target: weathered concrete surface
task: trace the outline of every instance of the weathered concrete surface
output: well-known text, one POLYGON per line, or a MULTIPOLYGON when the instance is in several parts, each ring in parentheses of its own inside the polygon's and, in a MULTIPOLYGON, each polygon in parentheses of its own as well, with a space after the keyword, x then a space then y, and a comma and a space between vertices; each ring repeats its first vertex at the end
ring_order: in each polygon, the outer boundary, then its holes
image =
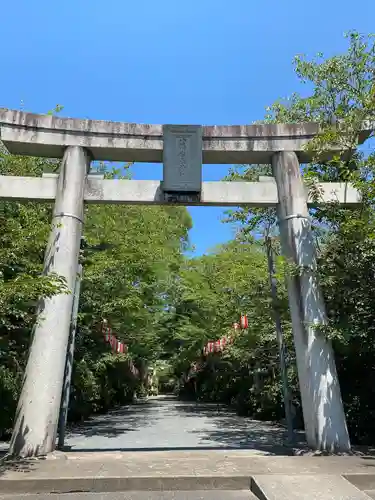
MULTIPOLYGON (((223 181, 203 182, 200 202, 182 201, 179 204, 188 205, 229 206, 245 205, 252 207, 263 207, 276 206, 278 202, 278 194, 276 184, 272 179, 260 182, 227 182, 223 181)), ((85 187, 84 198, 85 203, 128 204, 166 204, 162 190, 160 181, 134 180, 105 180, 93 176, 89 176, 85 187)), ((57 178, 53 176, 40 178, 34 177, 0 176, 0 199, 21 201, 23 200, 50 201, 55 199, 56 194, 57 178)), ((362 195, 352 185, 345 183, 317 183, 316 188, 319 193, 318 201, 313 194, 306 189, 309 207, 321 204, 338 202, 343 205, 352 206, 360 204, 362 195)))
POLYGON ((266 454, 292 454, 293 450, 282 446, 286 440, 286 431, 282 426, 241 417, 222 405, 178 401, 174 397, 150 397, 146 402, 118 409, 103 415, 94 417, 83 424, 72 427, 66 434, 66 447, 72 451, 134 450, 145 449, 149 450, 160 449, 182 449, 186 450, 219 448, 234 449, 248 449, 249 453, 266 454))
POLYGON ((252 476, 251 489, 260 500, 368 500, 368 496, 339 475, 286 475, 279 474, 275 475, 252 476))
MULTIPOLYGON (((89 149, 94 160, 153 162, 162 162, 163 148, 163 127, 159 125, 136 124, 95 120, 85 120, 27 113, 16 110, 0 109, 0 123, 1 139, 11 153, 54 158, 62 157, 65 146, 82 146, 89 149)), ((255 125, 209 126, 203 127, 203 163, 226 164, 270 163, 272 154, 278 151, 297 151, 301 163, 311 160, 311 154, 305 151, 305 145, 319 132, 319 126, 315 123, 303 123, 301 124, 273 124, 255 125)), ((358 137, 361 144, 370 133, 366 131, 358 137)))
MULTIPOLYGON (((258 421, 238 416, 225 406, 190 402, 181 402, 172 397, 150 397, 147 401, 111 411, 103 415, 98 415, 81 424, 69 427, 66 436, 66 451, 86 452, 112 450, 120 451, 141 450, 159 450, 163 449, 174 450, 221 449, 244 449, 253 454, 285 454, 293 455, 293 449, 284 446, 287 437, 285 428, 280 425, 258 421)), ((296 445, 299 449, 304 447, 304 434, 298 433, 296 445)), ((7 443, 0 443, 0 449, 6 451, 7 443)))
MULTIPOLYGON (((25 457, 45 454, 54 450, 56 438, 66 360, 67 347, 71 328, 73 293, 61 293, 39 301, 36 322, 32 335, 27 365, 25 371, 22 389, 17 408, 10 448, 13 455, 25 457)), ((89 160, 85 150, 78 147, 66 148, 57 183, 57 194, 54 207, 50 234, 44 260, 44 275, 54 274, 63 277, 68 291, 74 291, 76 281, 84 212, 83 196, 89 165, 89 160)))
POLYGON ((90 500, 256 500, 256 498, 251 492, 246 490, 242 491, 220 491, 214 490, 212 491, 150 491, 148 492, 136 491, 108 493, 78 493, 56 494, 57 493, 48 494, 24 495, 11 496, 7 495, 0 495, 0 500, 90 500))
POLYGON ((362 490, 370 490, 375 491, 375 474, 365 474, 357 473, 353 474, 347 473, 344 477, 359 489, 362 490))
POLYGON ((254 456, 245 451, 174 451, 98 453, 79 453, 55 454, 45 460, 25 460, 15 463, 7 463, 0 468, 0 494, 8 494, 84 491, 98 492, 172 490, 243 490, 250 489, 251 478, 257 476, 273 475, 294 476, 341 476, 349 474, 367 474, 374 479, 373 469, 375 465, 375 459, 363 459, 356 457, 318 457, 254 456))
POLYGON ((319 284, 314 236, 310 221, 304 186, 297 156, 294 152, 278 152, 272 159, 272 169, 278 188, 280 202, 276 209, 283 257, 300 270, 297 277, 288 273, 287 280, 289 303, 301 396, 305 430, 307 442, 312 449, 333 452, 348 452, 351 448, 333 350, 330 340, 322 332, 328 321, 323 294, 319 284))

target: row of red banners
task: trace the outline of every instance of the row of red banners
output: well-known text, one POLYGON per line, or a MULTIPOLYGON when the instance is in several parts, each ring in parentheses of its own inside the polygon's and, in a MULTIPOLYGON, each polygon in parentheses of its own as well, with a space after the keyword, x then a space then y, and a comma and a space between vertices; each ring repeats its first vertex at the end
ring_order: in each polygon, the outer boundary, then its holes
MULTIPOLYGON (((107 320, 103 320, 102 325, 102 332, 104 336, 105 341, 111 345, 113 351, 117 353, 128 353, 128 348, 127 344, 120 342, 113 333, 109 325, 107 320)), ((139 370, 136 368, 131 359, 128 359, 128 363, 130 371, 134 377, 139 377, 139 370)))
MULTIPOLYGON (((240 329, 248 329, 248 319, 246 315, 241 315, 240 323, 234 323, 233 326, 234 333, 227 336, 225 336, 218 340, 213 342, 208 342, 203 349, 203 353, 205 356, 211 353, 222 352, 227 345, 233 343, 236 333, 240 329)), ((128 346, 117 339, 109 325, 107 320, 104 319, 102 323, 102 331, 105 341, 111 345, 113 351, 119 353, 128 353, 128 346)), ((196 372, 199 368, 199 364, 194 363, 191 370, 192 372, 196 372)), ((131 370, 133 374, 139 373, 137 369, 131 362, 131 370)))
POLYGON ((125 344, 119 341, 113 333, 112 330, 108 324, 107 320, 103 320, 102 325, 102 332, 104 336, 105 341, 109 343, 111 346, 113 351, 119 353, 127 353, 128 351, 128 346, 125 344))
POLYGON ((203 349, 203 354, 206 356, 211 353, 222 352, 228 344, 232 344, 235 338, 236 332, 240 329, 248 329, 248 319, 246 315, 241 315, 240 323, 234 323, 233 326, 234 333, 227 336, 225 336, 220 339, 216 341, 212 341, 207 343, 203 349))
MULTIPOLYGON (((237 334, 238 330, 248 328, 248 319, 246 315, 241 315, 240 323, 235 323, 232 325, 233 333, 223 337, 219 340, 214 342, 208 342, 203 349, 203 355, 206 356, 211 353, 222 352, 226 346, 230 344, 234 341, 237 334)), ((186 380, 188 381, 194 377, 204 366, 204 361, 196 361, 191 364, 186 380)))

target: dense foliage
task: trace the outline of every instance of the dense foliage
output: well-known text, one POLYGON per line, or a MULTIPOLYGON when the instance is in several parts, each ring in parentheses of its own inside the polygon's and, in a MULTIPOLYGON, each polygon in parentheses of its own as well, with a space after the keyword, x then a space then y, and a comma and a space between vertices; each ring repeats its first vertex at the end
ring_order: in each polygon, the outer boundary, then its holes
MULTIPOLYGON (((236 221, 241 229, 236 238, 207 255, 192 259, 185 256, 191 220, 186 209, 174 207, 98 206, 87 207, 82 259, 84 270, 79 314, 70 419, 82 419, 95 412, 132 401, 134 394, 145 391, 147 367, 153 366, 159 376, 159 389, 177 391, 180 396, 223 402, 235 406, 239 413, 267 419, 281 419, 283 414, 278 345, 276 341, 273 308, 280 314, 287 351, 289 384, 296 412, 296 425, 301 424, 298 385, 284 277, 287 267, 279 254, 275 215, 272 209, 238 209, 228 213, 228 221, 236 221), (220 353, 202 358, 202 349, 206 342, 225 336, 243 311, 249 316, 249 330, 238 334, 233 344, 220 353), (271 303, 264 240, 265 233, 272 235, 278 290, 277 305, 271 303), (129 346, 128 355, 113 354, 103 339, 100 326, 102 318, 107 318, 118 338, 129 346), (200 368, 193 376, 188 376, 193 361, 198 361, 200 368), (140 369, 140 376, 135 378, 130 369, 131 361, 140 369)), ((363 122, 375 120, 375 46, 373 38, 350 33, 348 52, 326 60, 322 55, 311 61, 299 56, 295 61, 296 74, 306 85, 303 95, 296 94, 269 107, 264 122, 291 122, 318 121, 324 130, 312 146, 316 153, 313 164, 304 165, 304 175, 313 188, 315 181, 351 181, 362 191, 364 200, 360 207, 348 209, 333 204, 311 211, 318 252, 320 278, 327 305, 329 323, 324 333, 333 340, 344 403, 353 442, 373 443, 375 408, 371 375, 375 369, 375 296, 373 282, 375 274, 374 151, 370 132, 363 147, 354 150, 363 122), (323 153, 332 141, 351 153, 326 162, 323 153)), ((33 203, 22 204, 0 201, 0 390, 0 436, 5 436, 11 425, 26 359, 37 298, 64 290, 64 281, 57 277, 41 275, 44 250, 49 229, 50 206, 33 203)), ((0 158, 0 174, 39 175, 58 166, 53 161, 13 156, 2 151, 0 158)), ((228 179, 251 180, 270 173, 270 166, 234 166, 228 179)), ((108 176, 119 174, 107 171, 108 176)))
MULTIPOLYGON (((196 356, 202 352, 202 348, 207 341, 214 341, 233 332, 232 324, 238 321, 241 313, 246 311, 250 327, 245 331, 237 332, 234 342, 221 353, 212 354, 201 360, 201 370, 187 382, 183 379, 180 394, 185 397, 197 397, 204 400, 219 401, 234 405, 239 413, 270 419, 281 419, 283 411, 281 388, 278 374, 279 362, 279 353, 276 338, 269 289, 269 280, 266 257, 262 243, 240 236, 227 244, 223 245, 211 254, 187 263, 181 273, 182 282, 179 295, 176 299, 175 316, 169 326, 176 337, 184 340, 183 345, 175 351, 172 359, 177 373, 187 372, 193 352, 196 356)), ((292 334, 287 312, 287 295, 284 285, 280 285, 277 307, 283 319, 285 341, 289 347, 290 361, 293 365, 292 334)), ((290 381, 292 388, 296 386, 295 370, 291 369, 290 374, 290 381)))

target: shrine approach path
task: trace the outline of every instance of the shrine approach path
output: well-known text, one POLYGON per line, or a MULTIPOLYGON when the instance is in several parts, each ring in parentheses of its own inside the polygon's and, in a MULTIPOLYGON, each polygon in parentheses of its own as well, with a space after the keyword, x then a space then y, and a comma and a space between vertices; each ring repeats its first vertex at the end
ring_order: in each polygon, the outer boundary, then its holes
POLYGON ((102 415, 94 416, 84 423, 67 428, 65 449, 73 451, 157 450, 174 449, 188 450, 201 449, 244 449, 263 454, 292 454, 291 448, 285 447, 286 437, 285 428, 279 424, 258 421, 238 416, 231 410, 221 405, 179 401, 172 396, 156 396, 129 406, 116 409, 102 415))

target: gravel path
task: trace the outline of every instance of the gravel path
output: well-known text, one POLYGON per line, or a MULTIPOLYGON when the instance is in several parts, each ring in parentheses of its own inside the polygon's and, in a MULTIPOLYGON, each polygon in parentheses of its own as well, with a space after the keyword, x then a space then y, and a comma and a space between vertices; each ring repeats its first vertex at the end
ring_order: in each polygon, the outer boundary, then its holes
MULTIPOLYGON (((239 416, 229 409, 221 405, 190 402, 182 402, 171 396, 157 396, 130 406, 120 408, 91 418, 82 424, 74 425, 67 430, 65 443, 67 451, 96 451, 163 450, 235 449, 253 450, 253 453, 280 455, 293 455, 292 449, 284 446, 286 439, 286 431, 282 426, 267 422, 262 422, 239 416)), ((304 450, 303 436, 299 435, 294 449, 304 450)), ((8 444, 0 441, 0 453, 8 450, 8 444)))
POLYGON ((211 404, 178 401, 172 397, 161 396, 150 398, 146 401, 128 407, 124 407, 100 416, 95 416, 83 424, 69 429, 66 436, 66 448, 73 450, 89 450, 192 449, 213 449, 217 448, 257 450, 262 453, 281 454, 288 454, 288 450, 283 447, 283 442, 286 438, 285 430, 280 426, 269 423, 261 422, 238 416, 227 408, 211 404))

